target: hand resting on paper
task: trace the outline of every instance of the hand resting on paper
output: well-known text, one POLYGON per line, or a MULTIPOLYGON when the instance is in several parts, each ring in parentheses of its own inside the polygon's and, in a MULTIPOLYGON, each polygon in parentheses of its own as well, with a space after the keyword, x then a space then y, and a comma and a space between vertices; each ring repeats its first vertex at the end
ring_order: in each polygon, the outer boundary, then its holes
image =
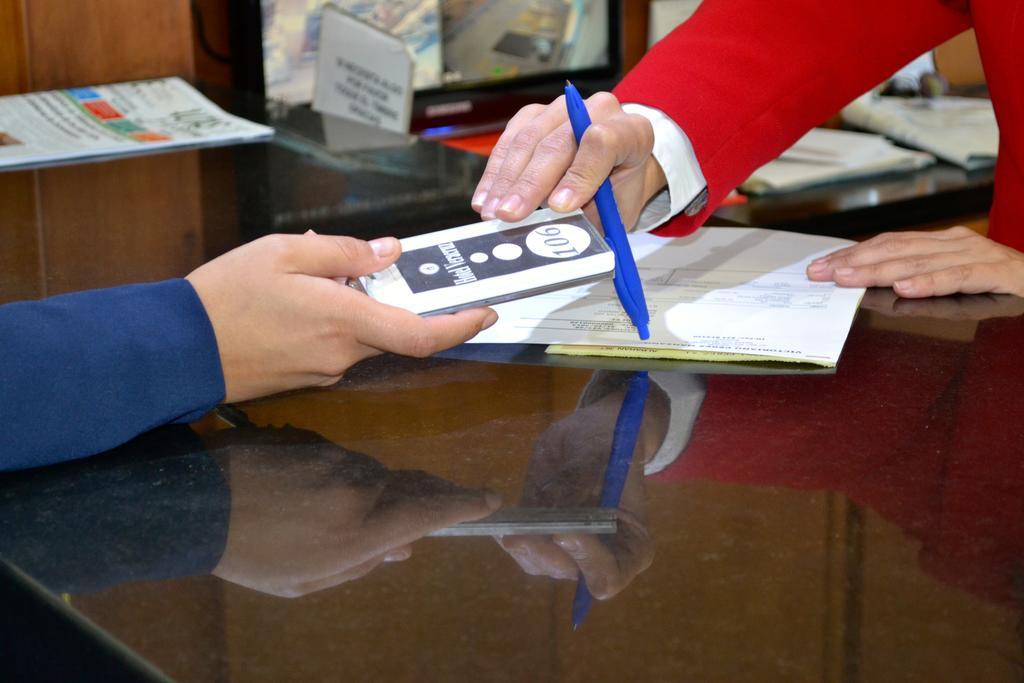
POLYGON ((857 287, 891 287, 902 298, 919 298, 961 293, 967 294, 986 293, 1024 295, 1024 254, 980 235, 967 227, 959 226, 945 230, 932 232, 898 232, 882 234, 814 261, 808 267, 807 273, 810 280, 833 281, 842 286, 857 287))
POLYGON ((309 232, 303 235, 270 235, 240 247, 198 268, 187 277, 201 300, 215 332, 224 375, 227 402, 240 401, 277 392, 309 386, 334 384, 354 363, 383 351, 421 358, 463 342, 495 322, 498 316, 490 309, 480 308, 426 318, 380 303, 342 283, 342 279, 379 271, 393 263, 400 255, 400 243, 392 237, 367 242, 349 237, 323 236, 309 232))
POLYGON ((600 225, 592 200, 602 182, 610 176, 623 223, 629 229, 634 227, 645 204, 667 184, 663 171, 652 155, 654 136, 652 125, 645 117, 624 112, 615 96, 607 92, 598 92, 585 101, 592 120, 577 149, 568 117, 564 96, 547 105, 535 104, 524 107, 510 120, 495 146, 473 196, 472 206, 486 221, 496 217, 509 222, 522 220, 544 202, 555 211, 568 212, 582 208, 594 225, 600 225))

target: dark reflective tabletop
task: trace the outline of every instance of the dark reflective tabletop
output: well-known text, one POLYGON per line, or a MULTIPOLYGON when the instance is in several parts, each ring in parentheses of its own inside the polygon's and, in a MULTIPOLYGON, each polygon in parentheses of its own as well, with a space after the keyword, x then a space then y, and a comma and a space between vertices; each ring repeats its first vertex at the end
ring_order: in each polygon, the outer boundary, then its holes
POLYGON ((752 197, 744 204, 720 207, 715 213, 716 217, 740 224, 843 237, 859 237, 867 231, 879 232, 934 223, 949 225, 956 221, 963 221, 986 215, 992 203, 994 168, 968 171, 943 162, 912 173, 892 173, 858 181, 829 184, 799 191, 752 197))
MULTIPOLYGON (((119 659, 141 661, 178 680, 701 680, 1019 680, 1024 670, 1024 443, 1021 386, 1024 301, 1007 297, 955 297, 923 302, 896 301, 884 291, 868 292, 835 373, 762 366, 556 367, 524 348, 503 356, 464 352, 419 361, 384 355, 358 365, 338 385, 227 407, 195 424, 157 429, 110 453, 65 465, 0 476, 0 555, 6 560, 2 582, 41 586, 36 595, 119 659), (595 506, 607 488, 614 441, 626 432, 631 440, 614 533, 433 537, 432 531, 490 514, 495 506, 564 511, 595 506), (579 630, 571 625, 577 578, 581 568, 596 599, 579 630), (639 409, 631 387, 649 370, 639 409)), ((424 142, 403 151, 332 156, 304 123, 286 120, 276 142, 0 174, 0 200, 5 218, 0 289, 4 301, 115 283, 178 276, 241 241, 272 230, 330 229, 361 234, 406 233, 472 221, 467 205, 481 160, 424 142)), ((33 635, 27 618, 26 639, 45 644, 49 630, 33 635)))

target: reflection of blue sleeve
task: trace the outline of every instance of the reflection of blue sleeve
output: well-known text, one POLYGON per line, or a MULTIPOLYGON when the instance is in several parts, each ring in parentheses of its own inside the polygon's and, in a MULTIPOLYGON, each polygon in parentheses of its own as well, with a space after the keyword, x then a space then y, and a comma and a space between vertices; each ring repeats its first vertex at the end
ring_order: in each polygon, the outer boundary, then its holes
POLYGON ((154 431, 100 458, 0 476, 0 555, 54 592, 80 593, 98 591, 123 582, 164 579, 209 574, 222 557, 226 541, 230 507, 230 493, 219 466, 188 427, 180 426, 154 431))
POLYGON ((167 422, 187 422, 198 418, 224 398, 224 383, 215 336, 207 314, 189 282, 179 279, 155 283, 88 291, 0 306, 0 415, 4 416, 0 439, 0 470, 32 467, 95 454, 123 443, 142 432, 167 422))

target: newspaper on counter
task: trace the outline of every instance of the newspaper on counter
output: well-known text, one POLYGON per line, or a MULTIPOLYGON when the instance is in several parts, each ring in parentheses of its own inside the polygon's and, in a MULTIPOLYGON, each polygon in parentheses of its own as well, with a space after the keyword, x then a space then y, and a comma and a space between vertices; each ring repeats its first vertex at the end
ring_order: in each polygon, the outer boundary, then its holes
POLYGON ((901 144, 928 152, 939 158, 968 170, 991 167, 995 164, 999 148, 999 131, 991 99, 984 98, 946 97, 924 98, 881 97, 868 93, 853 101, 842 110, 842 118, 849 124, 885 135, 901 144))
POLYGON ((180 78, 171 78, 39 92, 0 97, 0 168, 19 167, 88 157, 140 153, 176 147, 261 139, 273 135, 273 129, 226 113, 180 78))
POLYGON ((929 153, 899 148, 881 135, 816 127, 806 134, 778 158, 765 164, 740 186, 742 190, 750 194, 767 194, 791 191, 836 182, 898 172, 909 172, 935 163, 936 158, 929 153))

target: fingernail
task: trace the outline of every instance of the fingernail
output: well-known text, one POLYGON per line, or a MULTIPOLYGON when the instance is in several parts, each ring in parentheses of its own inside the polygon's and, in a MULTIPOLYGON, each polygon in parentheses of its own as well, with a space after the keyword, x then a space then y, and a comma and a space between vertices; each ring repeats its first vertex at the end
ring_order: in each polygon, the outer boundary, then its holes
POLYGON ((910 294, 914 293, 914 287, 912 281, 908 280, 901 280, 893 283, 893 288, 903 293, 910 294))
POLYGON ((817 273, 825 271, 827 268, 827 263, 823 261, 820 262, 816 261, 812 261, 808 267, 808 271, 817 273))
POLYGON ((482 191, 476 194, 471 201, 471 205, 474 210, 480 211, 484 204, 487 198, 487 193, 482 191))
POLYGON ((486 201, 480 215, 486 220, 490 220, 495 218, 495 213, 499 203, 500 197, 491 197, 486 201))
POLYGON ((842 277, 846 277, 854 274, 855 268, 845 267, 844 268, 840 268, 835 271, 835 274, 842 277))
POLYGON ((369 243, 375 255, 379 258, 386 258, 391 256, 397 252, 398 248, 398 240, 392 237, 385 237, 370 241, 369 243))
POLYGON ((505 198, 498 209, 506 213, 514 213, 519 210, 523 203, 522 198, 518 195, 514 194, 505 198))
POLYGON ((830 258, 829 256, 823 256, 825 257, 820 257, 812 260, 810 263, 812 266, 818 264, 824 264, 828 262, 830 258))
POLYGON ((549 205, 556 210, 568 210, 570 206, 574 203, 575 193, 569 188, 562 188, 556 192, 551 198, 549 205))
POLYGON ((493 510, 499 508, 502 502, 500 495, 493 491, 487 490, 484 495, 485 502, 489 509, 493 510))
POLYGON ((489 310, 489 311, 483 322, 481 326, 481 330, 485 330, 492 326, 497 322, 498 318, 498 314, 493 310, 489 310))
POLYGON ((391 562, 403 561, 411 557, 411 548, 407 547, 398 548, 388 551, 384 556, 384 561, 391 562))

